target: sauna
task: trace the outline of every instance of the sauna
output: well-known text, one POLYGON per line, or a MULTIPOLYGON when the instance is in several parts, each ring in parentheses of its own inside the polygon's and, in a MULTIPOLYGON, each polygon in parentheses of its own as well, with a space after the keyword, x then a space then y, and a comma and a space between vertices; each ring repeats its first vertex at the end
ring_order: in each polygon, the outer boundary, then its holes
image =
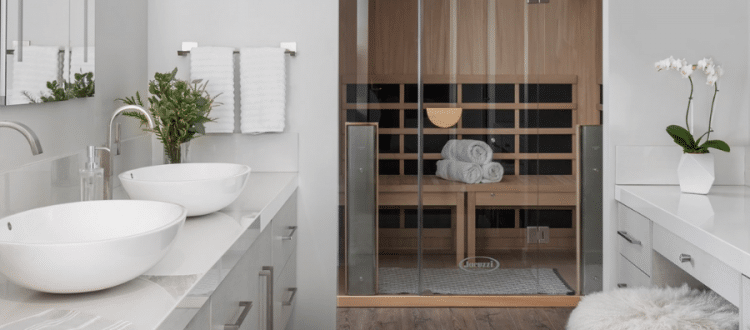
MULTIPOLYGON (((596 212, 582 212, 582 203, 591 192, 583 183, 587 153, 582 132, 602 123, 602 1, 564 0, 340 0, 340 215, 339 306, 402 306, 408 304, 427 306, 573 306, 581 295, 585 261, 597 257, 583 252, 582 222, 597 222, 596 212), (444 149, 450 141, 479 141, 502 178, 476 183, 445 176, 452 173, 444 149), (436 113, 460 113, 455 121, 436 119, 436 113), (383 298, 366 301, 357 297, 375 295, 383 298), (467 299, 439 300, 447 294, 467 299)), ((458 160, 462 167, 458 174, 475 173, 472 163, 458 160)), ((480 170, 487 163, 476 162, 480 170)))

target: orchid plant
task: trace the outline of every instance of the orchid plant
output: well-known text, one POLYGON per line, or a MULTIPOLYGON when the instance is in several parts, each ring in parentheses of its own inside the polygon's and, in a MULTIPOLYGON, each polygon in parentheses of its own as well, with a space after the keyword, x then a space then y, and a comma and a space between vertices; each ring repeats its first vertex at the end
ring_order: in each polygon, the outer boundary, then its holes
POLYGON ((724 72, 720 66, 715 64, 711 58, 705 58, 701 60, 696 64, 688 64, 685 59, 675 59, 670 56, 669 58, 656 62, 655 67, 657 71, 668 70, 674 70, 679 71, 683 78, 688 78, 691 85, 691 89, 686 114, 686 127, 682 127, 678 125, 671 125, 667 127, 666 131, 674 140, 679 145, 683 148, 684 153, 691 153, 704 154, 709 152, 707 148, 713 148, 727 152, 731 151, 728 144, 720 140, 710 140, 711 127, 715 101, 719 90, 717 81, 724 72), (696 140, 691 132, 690 124, 688 120, 693 98, 694 87, 693 80, 691 75, 697 71, 702 71, 707 77, 706 83, 714 87, 714 93, 711 106, 708 124, 708 130, 696 140), (701 144, 702 138, 706 136, 706 140, 701 144))

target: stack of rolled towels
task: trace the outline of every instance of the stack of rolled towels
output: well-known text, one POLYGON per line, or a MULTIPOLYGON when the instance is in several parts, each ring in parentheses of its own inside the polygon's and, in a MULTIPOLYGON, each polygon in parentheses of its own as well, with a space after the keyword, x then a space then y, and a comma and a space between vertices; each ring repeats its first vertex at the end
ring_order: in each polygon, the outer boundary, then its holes
POLYGON ((449 140, 443 148, 441 153, 443 158, 437 162, 437 170, 436 175, 441 178, 448 180, 465 182, 469 184, 482 183, 492 183, 501 181, 504 171, 502 165, 496 162, 492 162, 492 149, 488 144, 482 141, 474 140, 449 140))

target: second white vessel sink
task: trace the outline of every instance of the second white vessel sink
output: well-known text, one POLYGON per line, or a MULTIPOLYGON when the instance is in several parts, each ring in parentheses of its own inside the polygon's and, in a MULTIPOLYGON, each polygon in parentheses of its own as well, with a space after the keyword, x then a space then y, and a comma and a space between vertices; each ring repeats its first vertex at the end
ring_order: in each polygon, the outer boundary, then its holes
POLYGON ((186 209, 180 205, 151 201, 121 200, 107 200, 60 204, 26 211, 0 219, 0 272, 15 284, 34 290, 52 293, 75 293, 101 290, 124 283, 142 274, 156 264, 165 256, 183 225, 186 217, 186 209))
POLYGON ((188 210, 187 216, 198 216, 208 214, 220 210, 233 202, 243 190, 250 174, 250 167, 245 165, 226 163, 184 163, 150 166, 124 172, 119 175, 122 185, 131 199, 162 201, 174 203, 185 206, 188 210))

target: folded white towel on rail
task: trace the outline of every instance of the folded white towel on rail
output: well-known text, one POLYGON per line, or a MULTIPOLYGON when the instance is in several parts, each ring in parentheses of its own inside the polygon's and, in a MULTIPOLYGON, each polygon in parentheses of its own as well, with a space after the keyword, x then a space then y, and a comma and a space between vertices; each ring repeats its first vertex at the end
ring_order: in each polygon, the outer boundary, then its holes
MULTIPOLYGON (((70 51, 70 66, 68 67, 68 62, 64 62, 64 72, 63 79, 65 79, 69 82, 75 81, 75 74, 80 73, 95 72, 95 47, 89 46, 86 51, 83 46, 75 46, 70 51), (85 53, 88 53, 87 57, 83 57, 85 53)), ((65 54, 68 54, 67 50, 65 54)))
POLYGON ((234 133, 235 116, 234 63, 233 53, 234 49, 229 47, 197 47, 190 50, 190 76, 191 80, 201 79, 203 83, 207 82, 206 91, 211 98, 215 97, 213 107, 208 117, 215 120, 205 124, 206 133, 234 133))
POLYGON ((449 159, 438 160, 436 175, 446 180, 459 181, 470 184, 480 183, 482 179, 482 169, 480 165, 472 163, 449 159))
POLYGON ((8 88, 8 104, 25 104, 30 103, 29 99, 23 93, 28 92, 34 99, 39 100, 42 94, 49 95, 48 89, 46 85, 47 81, 56 81, 61 73, 59 66, 60 50, 58 46, 24 46, 22 51, 23 53, 21 62, 18 61, 18 49, 14 55, 11 69, 13 73, 8 88))
POLYGON ((10 323, 0 326, 0 330, 70 330, 74 329, 83 330, 116 330, 133 329, 131 322, 123 321, 114 321, 105 319, 100 316, 88 314, 79 311, 71 310, 65 310, 49 309, 38 314, 10 323))
POLYGON ((256 134, 270 132, 284 132, 285 122, 286 84, 285 49, 279 48, 241 48, 240 53, 241 116, 241 132, 248 134, 256 134))
POLYGON ((487 164, 491 162, 493 153, 491 148, 486 142, 475 140, 456 140, 454 139, 447 142, 443 148, 441 154, 444 159, 453 159, 465 162, 473 163, 481 165, 487 164))
POLYGON ((489 162, 491 163, 481 165, 482 174, 482 178, 481 183, 491 183, 500 182, 504 174, 504 170, 503 166, 499 163, 495 162, 489 162))

